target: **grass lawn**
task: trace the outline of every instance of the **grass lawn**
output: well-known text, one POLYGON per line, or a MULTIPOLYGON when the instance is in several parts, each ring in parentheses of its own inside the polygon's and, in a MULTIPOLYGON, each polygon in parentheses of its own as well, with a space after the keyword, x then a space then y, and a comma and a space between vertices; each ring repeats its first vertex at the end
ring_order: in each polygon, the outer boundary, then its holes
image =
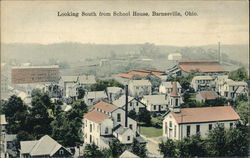
POLYGON ((162 136, 162 128, 149 127, 145 127, 141 126, 140 128, 140 132, 141 134, 146 136, 149 137, 155 137, 162 136))

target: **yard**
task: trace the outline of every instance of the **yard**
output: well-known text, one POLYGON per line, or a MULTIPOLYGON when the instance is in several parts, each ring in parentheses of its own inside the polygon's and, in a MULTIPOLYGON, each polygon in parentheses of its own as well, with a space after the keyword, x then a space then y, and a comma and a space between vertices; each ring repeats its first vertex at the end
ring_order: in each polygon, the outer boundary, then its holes
POLYGON ((162 128, 149 127, 141 126, 140 129, 140 133, 145 136, 148 137, 157 137, 162 136, 162 128))

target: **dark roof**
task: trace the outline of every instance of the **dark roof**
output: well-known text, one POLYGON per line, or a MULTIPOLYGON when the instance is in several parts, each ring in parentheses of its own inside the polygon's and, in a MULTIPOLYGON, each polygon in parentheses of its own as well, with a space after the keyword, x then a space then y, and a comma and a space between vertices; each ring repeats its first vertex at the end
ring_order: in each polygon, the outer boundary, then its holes
POLYGON ((204 98, 206 100, 213 100, 217 98, 218 98, 218 94, 214 91, 200 91, 199 93, 203 99, 204 98))

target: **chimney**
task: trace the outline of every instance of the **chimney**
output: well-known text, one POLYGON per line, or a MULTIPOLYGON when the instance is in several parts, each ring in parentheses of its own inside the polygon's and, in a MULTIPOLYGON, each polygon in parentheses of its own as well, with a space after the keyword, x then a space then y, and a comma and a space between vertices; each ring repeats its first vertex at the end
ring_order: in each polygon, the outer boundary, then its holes
POLYGON ((125 92, 126 90, 125 94, 126 92, 125 97, 125 127, 128 127, 128 115, 127 117, 128 113, 128 85, 125 86, 125 92))

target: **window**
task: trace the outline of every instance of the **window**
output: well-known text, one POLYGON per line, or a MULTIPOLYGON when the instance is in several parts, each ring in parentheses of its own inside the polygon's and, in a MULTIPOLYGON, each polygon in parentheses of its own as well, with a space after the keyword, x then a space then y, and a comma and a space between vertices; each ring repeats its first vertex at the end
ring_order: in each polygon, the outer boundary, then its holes
POLYGON ((168 127, 167 122, 165 122, 165 132, 166 136, 167 134, 168 127))
POLYGON ((129 137, 128 135, 127 140, 130 141, 130 136, 129 137))
POLYGON ((174 129, 174 137, 176 137, 176 136, 177 130, 176 132, 177 128, 175 124, 174 129))
POLYGON ((136 102, 136 106, 140 105, 138 104, 140 103, 136 102))
POLYGON ((59 155, 63 155, 64 154, 64 150, 60 149, 62 150, 59 150, 59 155))
POLYGON ((176 98, 176 106, 178 106, 178 98, 176 98))
POLYGON ((212 124, 209 124, 209 131, 212 130, 212 124))
POLYGON ((90 143, 92 143, 92 135, 90 135, 90 143))
POLYGON ((132 102, 130 102, 130 106, 132 106, 132 102))
POLYGON ((90 132, 92 132, 92 124, 90 124, 90 132))
POLYGON ((230 128, 233 128, 233 123, 230 123, 230 128))
POLYGON ((200 133, 200 125, 196 125, 196 133, 200 133))
POLYGON ((156 105, 154 105, 154 110, 156 110, 156 105))
POLYGON ((133 129, 133 125, 131 123, 129 126, 130 129, 133 129))
POLYGON ((172 121, 170 121, 169 124, 170 128, 172 128, 172 121))
POLYGON ((186 129, 186 133, 187 137, 190 137, 190 125, 188 125, 186 129))
POLYGON ((105 134, 108 134, 108 128, 106 126, 105 130, 105 134))
POLYGON ((119 112, 117 115, 117 122, 120 122, 121 120, 121 114, 119 112))

